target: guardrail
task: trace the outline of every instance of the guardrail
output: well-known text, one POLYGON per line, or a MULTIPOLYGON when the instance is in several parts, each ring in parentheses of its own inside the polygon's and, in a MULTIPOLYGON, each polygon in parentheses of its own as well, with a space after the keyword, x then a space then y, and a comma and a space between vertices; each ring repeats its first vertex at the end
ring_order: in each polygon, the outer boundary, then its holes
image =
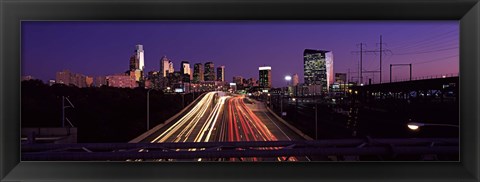
POLYGON ((22 160, 27 161, 36 161, 40 160, 57 161, 80 161, 97 160, 124 161, 130 159, 183 159, 210 158, 214 159, 223 158, 260 157, 271 157, 314 156, 326 156, 333 155, 348 156, 352 155, 359 156, 367 155, 386 156, 411 155, 446 155, 459 156, 459 138, 427 138, 421 139, 417 138, 389 139, 377 139, 367 138, 365 139, 346 139, 324 140, 294 141, 266 141, 244 142, 197 142, 175 143, 98 143, 76 144, 26 144, 22 145, 22 160))

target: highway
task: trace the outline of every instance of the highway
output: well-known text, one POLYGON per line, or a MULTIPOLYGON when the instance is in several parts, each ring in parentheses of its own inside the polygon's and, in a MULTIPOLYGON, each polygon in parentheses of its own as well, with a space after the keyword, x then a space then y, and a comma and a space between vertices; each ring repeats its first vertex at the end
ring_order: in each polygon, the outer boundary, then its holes
MULTIPOLYGON (((295 140, 305 140, 279 121, 275 116, 268 112, 263 103, 251 100, 241 95, 226 95, 222 92, 209 92, 202 97, 195 105, 176 121, 166 125, 146 139, 151 143, 180 142, 206 142, 261 141, 275 141, 280 140, 284 141, 295 140)), ((216 159, 223 161, 296 161, 300 158, 292 157, 264 158, 266 159, 251 158, 216 159)), ((184 149, 189 151, 198 149, 184 149)), ((195 159, 201 161, 206 159, 195 159)), ((256 150, 262 150, 261 147, 256 150)), ((304 157, 299 160, 305 160, 304 157)))
POLYGON ((153 143, 174 142, 203 142, 214 141, 214 133, 217 129, 216 125, 218 125, 218 118, 222 110, 226 97, 220 97, 217 101, 216 98, 217 92, 210 92, 205 95, 191 110, 177 121, 170 126, 166 126, 154 139, 149 142, 153 143))

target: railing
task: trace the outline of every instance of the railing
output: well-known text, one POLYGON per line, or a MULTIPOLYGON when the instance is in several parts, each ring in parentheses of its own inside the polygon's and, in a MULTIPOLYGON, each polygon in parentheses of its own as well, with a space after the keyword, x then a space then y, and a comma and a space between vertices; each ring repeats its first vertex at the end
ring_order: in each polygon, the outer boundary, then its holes
POLYGON ((416 138, 410 139, 406 138, 400 139, 368 139, 343 139, 327 140, 305 141, 267 141, 245 142, 197 142, 175 143, 98 143, 76 144, 26 144, 22 145, 22 160, 27 161, 36 161, 41 160, 56 161, 60 160, 73 161, 104 160, 125 161, 131 159, 184 159, 207 158, 213 159, 224 158, 259 157, 326 156, 334 155, 341 156, 361 156, 365 155, 382 156, 417 155, 442 155, 459 156, 459 138, 416 138))
MULTIPOLYGON (((434 79, 443 78, 458 77, 459 75, 459 73, 447 73, 449 74, 444 74, 430 75, 424 76, 412 77, 412 79, 410 80, 410 78, 398 79, 392 80, 392 84, 394 82, 401 82, 419 80, 434 79)), ((386 82, 384 83, 388 83, 390 82, 386 82)))

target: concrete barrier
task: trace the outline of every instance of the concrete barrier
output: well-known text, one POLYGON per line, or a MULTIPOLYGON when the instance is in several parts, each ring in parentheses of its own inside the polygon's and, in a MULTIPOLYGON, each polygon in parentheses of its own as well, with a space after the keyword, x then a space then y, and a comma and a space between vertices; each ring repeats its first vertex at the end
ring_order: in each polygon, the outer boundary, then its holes
POLYGON ((266 105, 267 110, 278 120, 284 124, 297 134, 307 140, 315 140, 302 132, 303 131, 298 130, 298 129, 287 122, 280 117, 268 107, 266 105))

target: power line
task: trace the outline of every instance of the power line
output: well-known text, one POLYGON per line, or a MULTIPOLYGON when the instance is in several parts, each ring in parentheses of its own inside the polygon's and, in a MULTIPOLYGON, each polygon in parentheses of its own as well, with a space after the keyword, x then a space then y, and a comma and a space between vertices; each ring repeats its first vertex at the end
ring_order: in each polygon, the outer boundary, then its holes
POLYGON ((438 40, 437 40, 430 42, 426 42, 421 44, 406 46, 399 48, 395 48, 393 49, 400 50, 416 49, 429 48, 427 47, 442 45, 447 44, 454 45, 458 45, 458 42, 452 42, 454 41, 458 41, 458 37, 452 37, 444 39, 438 40))
POLYGON ((427 53, 436 52, 448 50, 451 50, 459 48, 460 47, 451 47, 449 48, 441 49, 426 51, 413 52, 399 53, 394 53, 394 55, 403 55, 418 54, 423 54, 427 53))
POLYGON ((440 58, 430 60, 421 62, 413 63, 411 64, 422 64, 434 62, 441 61, 451 58, 457 57, 460 55, 454 55, 452 56, 451 56, 440 58))
POLYGON ((441 38, 449 34, 455 32, 459 32, 457 31, 459 30, 455 29, 444 33, 438 34, 416 42, 406 42, 402 44, 395 46, 389 48, 399 48, 406 47, 419 44, 433 40, 441 38))

